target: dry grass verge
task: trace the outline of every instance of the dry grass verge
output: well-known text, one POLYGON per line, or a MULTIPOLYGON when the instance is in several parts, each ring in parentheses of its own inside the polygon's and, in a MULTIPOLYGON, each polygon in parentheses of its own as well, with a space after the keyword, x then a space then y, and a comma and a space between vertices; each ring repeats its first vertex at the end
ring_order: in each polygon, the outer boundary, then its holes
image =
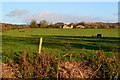
POLYGON ((40 55, 36 54, 37 55, 31 56, 29 55, 25 52, 22 53, 22 57, 19 60, 15 61, 10 60, 9 63, 9 64, 2 63, 3 70, 2 71, 2 78, 9 78, 26 79, 30 78, 47 79, 81 79, 99 78, 115 79, 115 80, 119 79, 120 75, 119 74, 119 62, 117 58, 118 57, 112 56, 115 58, 106 58, 102 52, 100 51, 98 51, 96 55, 97 56, 89 59, 91 60, 85 60, 81 62, 77 62, 72 60, 70 61, 63 61, 57 58, 53 55, 49 55, 44 52, 40 55))

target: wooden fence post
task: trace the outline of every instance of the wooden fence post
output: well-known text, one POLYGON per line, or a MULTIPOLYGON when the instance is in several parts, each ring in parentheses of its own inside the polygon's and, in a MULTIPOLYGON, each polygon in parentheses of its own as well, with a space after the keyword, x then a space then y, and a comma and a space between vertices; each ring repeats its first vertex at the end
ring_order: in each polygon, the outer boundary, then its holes
POLYGON ((39 44, 38 54, 42 53, 41 52, 42 44, 42 40, 43 40, 41 36, 39 44))

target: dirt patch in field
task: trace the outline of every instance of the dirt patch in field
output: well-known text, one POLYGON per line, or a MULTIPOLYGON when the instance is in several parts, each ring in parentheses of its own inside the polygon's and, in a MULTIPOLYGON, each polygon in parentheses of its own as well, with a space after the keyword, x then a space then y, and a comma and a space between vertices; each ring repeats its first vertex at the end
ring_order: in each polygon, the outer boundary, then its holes
POLYGON ((14 73, 15 75, 15 73, 12 67, 7 64, 3 63, 1 63, 2 67, 2 78, 15 78, 14 73))
POLYGON ((18 77, 18 76, 20 77, 22 76, 18 75, 17 76, 17 77, 16 77, 16 74, 19 74, 20 73, 17 69, 17 65, 10 64, 0 63, 0 64, 2 67, 2 78, 19 78, 18 77))
POLYGON ((71 62, 67 61, 65 62, 61 62, 57 65, 59 65, 58 71, 59 69, 59 77, 62 78, 78 78, 76 79, 81 78, 88 78, 92 77, 93 69, 91 67, 86 65, 87 63, 87 61, 82 62, 78 62, 72 61, 71 62))
MULTIPOLYGON (((77 62, 73 61, 69 62, 71 61, 60 61, 58 64, 58 78, 90 78, 92 75, 93 71, 91 67, 87 66, 86 67, 87 61, 81 62, 77 62)), ((19 70, 17 70, 17 66, 19 65, 15 64, 9 64, 1 63, 2 67, 2 78, 22 78, 20 74, 19 70)))

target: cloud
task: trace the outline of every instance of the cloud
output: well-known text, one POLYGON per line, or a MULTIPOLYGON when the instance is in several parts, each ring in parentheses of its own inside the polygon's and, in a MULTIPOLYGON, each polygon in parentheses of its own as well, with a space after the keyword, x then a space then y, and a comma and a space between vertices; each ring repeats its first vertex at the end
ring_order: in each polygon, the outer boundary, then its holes
POLYGON ((113 22, 117 21, 117 20, 101 18, 92 16, 80 16, 65 14, 61 14, 55 13, 48 11, 42 11, 35 14, 31 14, 29 11, 25 10, 16 9, 14 10, 5 16, 13 17, 17 16, 19 18, 16 18, 22 20, 23 23, 29 23, 33 20, 36 20, 38 22, 42 20, 45 20, 51 23, 62 22, 66 23, 77 22, 82 22, 80 21, 89 22, 113 22))
POLYGON ((26 14, 30 11, 26 10, 16 9, 12 11, 5 16, 11 17, 20 16, 21 16, 26 14))
POLYGON ((51 23, 59 22, 60 21, 65 23, 78 22, 82 21, 87 22, 112 22, 116 20, 110 19, 105 19, 97 17, 89 16, 79 16, 64 14, 59 14, 51 12, 45 11, 41 11, 43 12, 40 12, 36 14, 33 15, 29 14, 29 15, 24 17, 24 20, 27 21, 28 24, 31 20, 36 20, 38 22, 41 20, 46 20, 51 23))
POLYGON ((79 21, 83 19, 83 17, 74 16, 72 15, 62 14, 58 14, 51 12, 45 11, 43 11, 36 14, 32 15, 28 14, 30 15, 24 17, 25 19, 24 18, 25 21, 30 22, 32 20, 36 20, 38 22, 41 20, 46 20, 51 23, 53 23, 61 21, 66 23, 71 22, 75 22, 79 21))

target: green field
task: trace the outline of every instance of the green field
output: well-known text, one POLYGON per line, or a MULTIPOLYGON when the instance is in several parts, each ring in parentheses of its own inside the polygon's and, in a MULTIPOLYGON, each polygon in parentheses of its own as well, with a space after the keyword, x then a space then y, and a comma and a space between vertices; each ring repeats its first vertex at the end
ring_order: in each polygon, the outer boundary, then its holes
POLYGON ((73 56, 77 56, 77 54, 80 54, 83 50, 83 49, 85 50, 85 54, 89 56, 88 57, 95 54, 96 52, 96 50, 100 50, 104 51, 105 55, 110 56, 109 54, 113 52, 114 48, 117 48, 118 46, 119 39, 118 34, 118 29, 51 29, 34 28, 30 28, 26 29, 14 30, 7 31, 2 33, 2 48, 3 62, 4 60, 9 58, 13 59, 17 59, 22 55, 22 51, 26 51, 30 54, 39 52, 38 51, 39 39, 41 37, 43 37, 43 43, 42 48, 45 52, 49 54, 53 54, 59 57, 61 56, 59 55, 69 54, 73 54, 73 56), (92 35, 94 36, 98 34, 102 34, 102 38, 99 38, 91 37, 92 35), (70 48, 70 50, 66 50, 69 48, 70 48))

